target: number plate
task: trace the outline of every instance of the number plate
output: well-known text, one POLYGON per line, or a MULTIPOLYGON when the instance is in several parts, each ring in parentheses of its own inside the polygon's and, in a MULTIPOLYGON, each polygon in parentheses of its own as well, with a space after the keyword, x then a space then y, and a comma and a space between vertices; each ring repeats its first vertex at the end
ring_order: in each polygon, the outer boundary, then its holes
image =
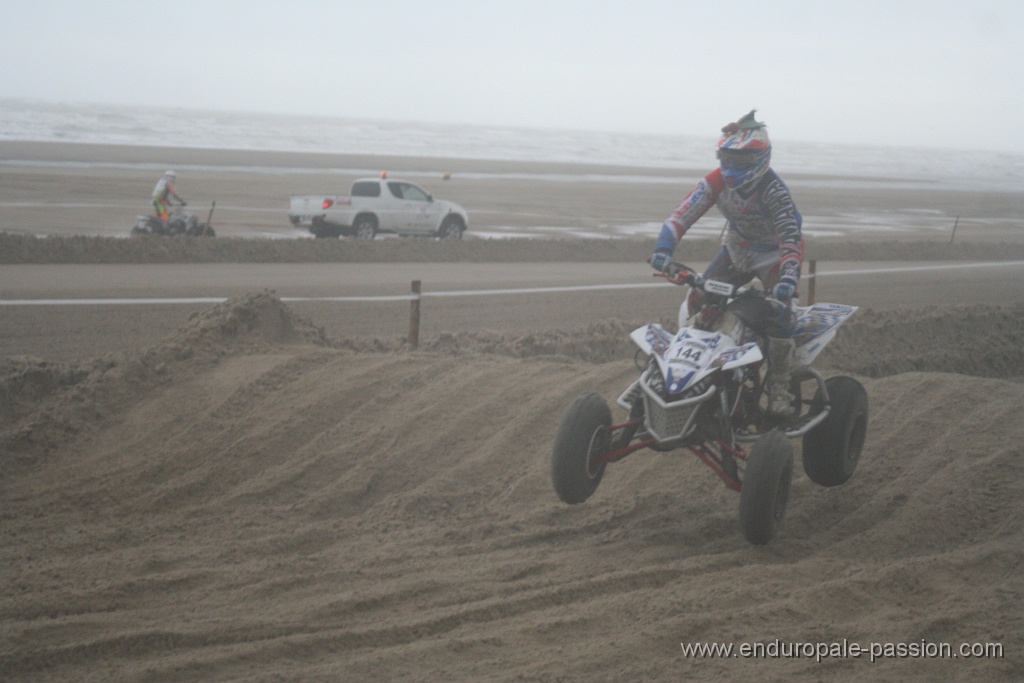
POLYGON ((704 290, 709 293, 724 296, 731 296, 734 291, 734 286, 724 282, 712 280, 707 280, 704 284, 704 290))

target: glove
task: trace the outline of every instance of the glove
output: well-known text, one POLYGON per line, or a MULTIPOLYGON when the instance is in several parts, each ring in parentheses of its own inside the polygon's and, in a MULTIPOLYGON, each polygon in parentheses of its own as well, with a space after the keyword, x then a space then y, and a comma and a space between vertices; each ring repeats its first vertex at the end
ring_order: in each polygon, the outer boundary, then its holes
POLYGON ((776 285, 773 290, 773 297, 777 300, 783 303, 788 304, 795 294, 796 290, 795 285, 789 282, 783 281, 776 285))
POLYGON ((672 253, 664 250, 656 250, 650 258, 649 262, 654 269, 662 273, 667 273, 672 262, 672 253))

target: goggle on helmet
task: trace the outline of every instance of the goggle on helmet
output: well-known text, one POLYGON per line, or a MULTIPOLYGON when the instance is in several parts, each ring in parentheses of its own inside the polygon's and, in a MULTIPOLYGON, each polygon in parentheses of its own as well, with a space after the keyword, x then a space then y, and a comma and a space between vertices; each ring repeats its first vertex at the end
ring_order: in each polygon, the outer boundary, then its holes
POLYGON ((767 171, 770 163, 771 145, 764 123, 754 120, 755 109, 737 121, 728 124, 722 128, 723 135, 718 143, 717 156, 720 162, 723 178, 728 188, 739 189, 755 184, 767 171))

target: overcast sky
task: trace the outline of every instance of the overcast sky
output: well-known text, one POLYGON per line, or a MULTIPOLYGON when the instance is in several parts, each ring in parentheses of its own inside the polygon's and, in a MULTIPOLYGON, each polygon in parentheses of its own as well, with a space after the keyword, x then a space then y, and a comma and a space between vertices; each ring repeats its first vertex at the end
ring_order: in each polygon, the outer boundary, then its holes
POLYGON ((1019 0, 826 0, 822 1, 488 0, 291 0, 285 3, 256 0, 8 0, 0 15, 0 97, 325 115, 342 117, 695 135, 707 135, 754 107, 775 137, 802 141, 1024 151, 1024 3, 1019 0))

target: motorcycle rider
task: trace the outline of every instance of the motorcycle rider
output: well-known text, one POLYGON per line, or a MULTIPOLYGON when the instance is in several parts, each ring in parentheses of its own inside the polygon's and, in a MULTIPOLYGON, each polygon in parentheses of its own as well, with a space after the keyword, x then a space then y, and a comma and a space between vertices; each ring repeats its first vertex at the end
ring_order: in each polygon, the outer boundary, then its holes
MULTIPOLYGON (((767 330, 769 339, 767 384, 769 413, 782 418, 793 416, 792 397, 789 388, 794 350, 792 300, 797 293, 803 258, 802 218, 785 184, 770 166, 771 144, 764 123, 755 120, 755 109, 738 120, 723 127, 716 151, 721 166, 705 176, 674 210, 663 225, 650 262, 655 269, 663 272, 669 268, 677 243, 694 223, 716 204, 728 222, 722 247, 704 273, 704 277, 739 285, 746 284, 756 276, 774 299, 776 319, 770 322, 767 330)), ((699 311, 701 292, 692 290, 689 299, 689 311, 699 311)))
POLYGON ((168 170, 157 183, 154 188, 152 195, 152 201, 155 211, 155 216, 165 223, 169 220, 170 197, 175 197, 182 207, 188 204, 176 193, 174 182, 176 178, 176 173, 172 170, 168 170))

